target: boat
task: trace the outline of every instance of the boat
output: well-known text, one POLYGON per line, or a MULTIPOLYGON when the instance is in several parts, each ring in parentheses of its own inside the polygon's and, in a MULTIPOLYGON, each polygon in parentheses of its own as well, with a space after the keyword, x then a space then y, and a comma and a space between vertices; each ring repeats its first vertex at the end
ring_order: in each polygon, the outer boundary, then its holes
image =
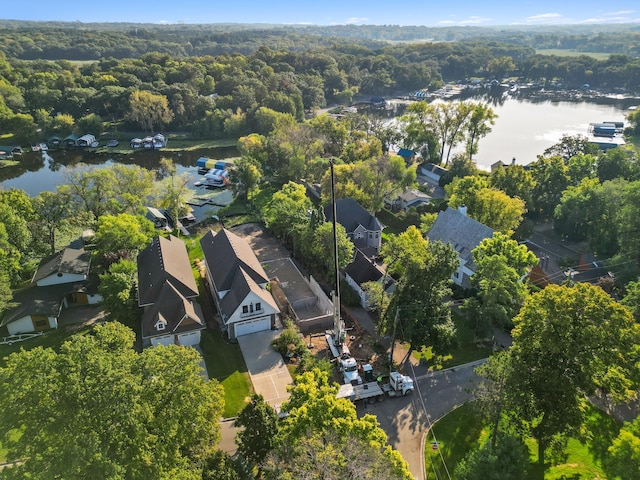
POLYGON ((115 139, 111 139, 113 140, 109 140, 106 145, 108 147, 117 147, 119 143, 119 141, 115 139))
POLYGON ((165 147, 167 143, 166 137, 160 133, 156 134, 152 137, 152 148, 155 149, 159 149, 165 147))
POLYGON ((225 187, 229 182, 229 175, 228 171, 224 170, 215 169, 211 169, 204 176, 205 180, 204 182, 205 186, 221 187, 225 187))
POLYGON ((39 151, 44 152, 48 151, 48 145, 45 143, 40 143, 38 144, 39 148, 39 151))

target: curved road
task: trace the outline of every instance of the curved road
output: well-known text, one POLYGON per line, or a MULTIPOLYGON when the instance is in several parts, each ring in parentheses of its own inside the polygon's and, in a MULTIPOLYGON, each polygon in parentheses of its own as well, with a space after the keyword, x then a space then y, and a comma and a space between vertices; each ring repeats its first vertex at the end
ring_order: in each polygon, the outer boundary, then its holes
POLYGON ((416 378, 416 389, 413 395, 399 398, 389 398, 379 403, 358 405, 359 414, 370 413, 376 415, 383 430, 387 433, 390 445, 399 451, 408 464, 413 477, 419 480, 425 479, 424 466, 424 440, 431 424, 464 403, 471 399, 473 390, 479 378, 474 371, 475 367, 485 361, 481 360, 435 373, 423 375, 416 378))

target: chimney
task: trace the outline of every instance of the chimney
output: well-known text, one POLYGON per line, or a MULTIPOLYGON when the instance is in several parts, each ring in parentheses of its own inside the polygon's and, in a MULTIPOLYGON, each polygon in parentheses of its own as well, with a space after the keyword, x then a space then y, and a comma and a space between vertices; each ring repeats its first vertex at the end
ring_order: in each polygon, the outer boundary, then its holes
POLYGON ((516 159, 514 156, 512 159, 511 165, 515 165, 516 163, 516 159))
POLYGON ((465 205, 460 205, 458 208, 459 213, 463 214, 465 217, 467 214, 467 206, 465 205))

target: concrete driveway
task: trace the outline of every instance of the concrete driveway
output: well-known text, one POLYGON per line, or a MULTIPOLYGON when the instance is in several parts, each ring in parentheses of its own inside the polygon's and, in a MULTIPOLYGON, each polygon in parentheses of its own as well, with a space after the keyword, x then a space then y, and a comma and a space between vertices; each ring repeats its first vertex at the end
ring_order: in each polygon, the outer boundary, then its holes
POLYGON ((281 404, 289 398, 288 386, 294 382, 280 354, 272 348, 271 341, 280 334, 280 330, 268 330, 238 337, 238 341, 246 363, 255 392, 262 395, 266 401, 279 412, 281 404))

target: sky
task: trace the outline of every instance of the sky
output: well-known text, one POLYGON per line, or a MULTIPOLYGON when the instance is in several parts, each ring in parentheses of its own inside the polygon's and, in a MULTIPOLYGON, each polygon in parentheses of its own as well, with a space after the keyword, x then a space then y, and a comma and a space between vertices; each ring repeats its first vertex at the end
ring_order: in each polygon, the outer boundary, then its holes
POLYGON ((243 23, 311 24, 318 25, 410 25, 436 26, 546 25, 614 23, 640 23, 640 2, 636 0, 535 0, 488 1, 476 0, 407 0, 393 1, 371 0, 271 0, 136 0, 114 0, 97 2, 74 0, 59 2, 48 0, 5 1, 0 13, 2 19, 47 21, 114 22, 159 23, 177 24, 243 23))

